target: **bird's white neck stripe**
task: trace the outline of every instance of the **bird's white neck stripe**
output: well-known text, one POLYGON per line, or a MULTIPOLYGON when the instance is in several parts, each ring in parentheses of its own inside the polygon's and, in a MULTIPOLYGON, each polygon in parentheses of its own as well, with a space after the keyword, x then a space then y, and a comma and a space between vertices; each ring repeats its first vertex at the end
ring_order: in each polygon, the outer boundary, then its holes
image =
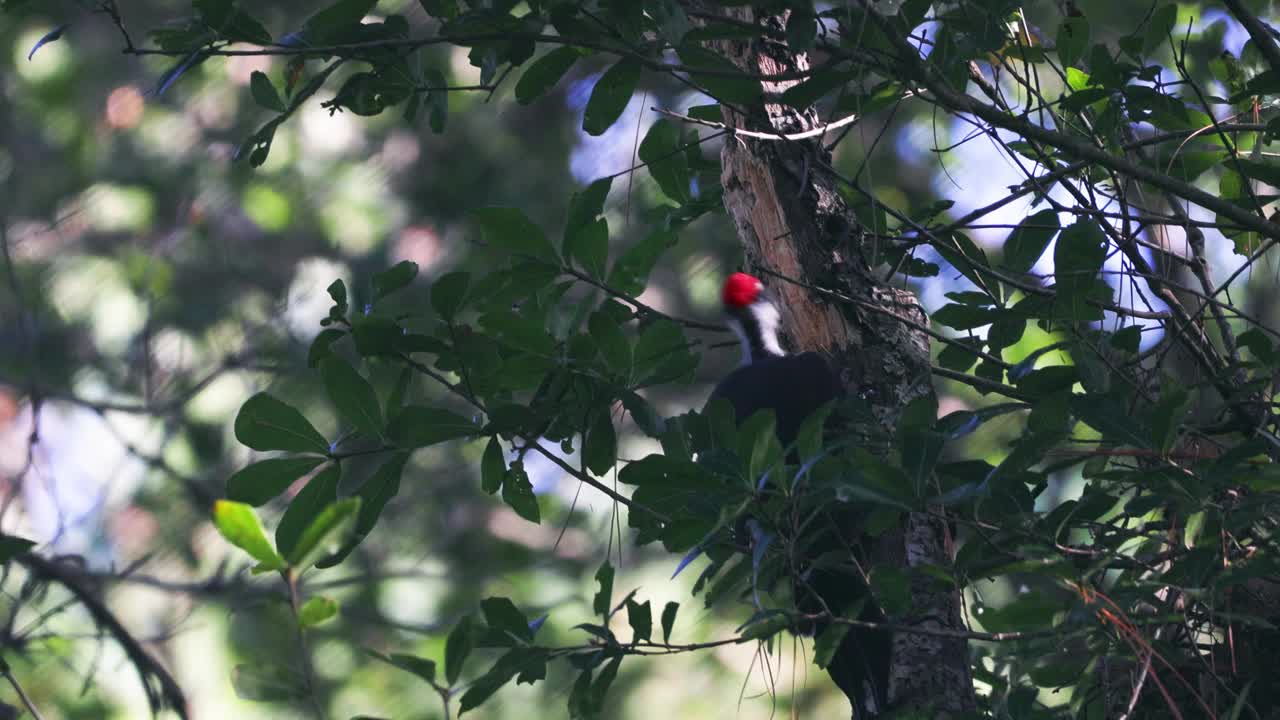
POLYGON ((769 302, 759 302, 748 308, 749 318, 746 324, 735 318, 731 318, 728 323, 729 327, 738 337, 743 354, 741 364, 745 366, 763 357, 785 355, 778 339, 778 329, 780 322, 780 315, 776 307, 769 302))

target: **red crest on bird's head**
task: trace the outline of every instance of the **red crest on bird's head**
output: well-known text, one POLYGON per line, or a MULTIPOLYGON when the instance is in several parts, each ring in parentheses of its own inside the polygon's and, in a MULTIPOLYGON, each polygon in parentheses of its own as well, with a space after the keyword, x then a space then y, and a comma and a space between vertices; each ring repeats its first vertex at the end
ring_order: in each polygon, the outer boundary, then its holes
POLYGON ((763 291, 763 283, 755 277, 745 273, 738 272, 732 274, 726 279, 722 292, 722 303, 728 307, 746 307, 755 302, 763 291))

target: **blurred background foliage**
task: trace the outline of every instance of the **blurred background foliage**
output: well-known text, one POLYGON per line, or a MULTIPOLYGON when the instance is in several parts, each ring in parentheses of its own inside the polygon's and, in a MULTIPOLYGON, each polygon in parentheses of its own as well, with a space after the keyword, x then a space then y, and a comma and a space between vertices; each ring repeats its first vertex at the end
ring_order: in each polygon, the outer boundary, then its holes
MULTIPOLYGON (((586 100, 609 61, 590 56, 536 103, 517 105, 510 77, 495 89, 450 91, 445 123, 388 112, 371 118, 323 108, 327 88, 282 125, 261 168, 233 160, 239 146, 272 115, 253 101, 249 78, 257 70, 281 83, 286 60, 253 56, 209 58, 168 85, 173 58, 124 56, 119 30, 89 1, 12 4, 0 23, 0 225, 6 256, 0 292, 0 477, 4 479, 3 530, 35 539, 43 554, 79 556, 85 583, 101 588, 108 605, 174 673, 198 718, 309 716, 308 708, 244 702, 232 691, 232 667, 250 658, 288 656, 297 638, 277 579, 248 575, 245 558, 219 538, 208 520, 229 476, 255 456, 232 436, 231 420, 243 402, 262 388, 289 400, 331 438, 339 426, 306 355, 331 302, 325 288, 342 278, 357 308, 370 301, 372 274, 408 259, 421 275, 396 301, 420 309, 434 280, 451 271, 487 272, 507 259, 484 244, 468 213, 481 206, 518 207, 543 228, 561 228, 570 197, 595 179, 616 174, 606 207, 613 255, 635 244, 674 210, 647 173, 625 174, 659 107, 683 112, 708 100, 667 78, 646 76, 617 123, 597 138, 580 131, 586 100), (62 37, 29 54, 49 32, 69 21, 62 37)), ((532 525, 478 486, 483 441, 442 444, 416 453, 377 529, 340 569, 317 577, 310 587, 340 602, 340 616, 312 632, 319 700, 336 716, 442 717, 438 703, 416 678, 368 655, 363 648, 441 658, 447 629, 486 596, 510 596, 531 616, 550 613, 545 643, 573 644, 582 638, 564 628, 590 616, 595 571, 607 557, 618 568, 617 589, 641 587, 654 606, 689 599, 692 573, 671 579, 676 560, 665 552, 633 548, 614 504, 535 457, 526 460, 543 521, 532 525)), ((747 644, 626 664, 609 696, 608 718, 703 718, 843 715, 845 700, 811 664, 809 643, 784 636, 771 656, 747 644)), ((904 102, 881 109, 846 135, 833 164, 890 208, 916 217, 943 200, 950 219, 990 203, 1023 179, 993 148, 925 103, 904 102)), ((6 574, 4 656, 36 704, 59 718, 141 717, 146 699, 119 647, 96 633, 87 612, 57 587, 33 588, 6 574)), ((670 315, 715 323, 720 279, 741 263, 738 241, 722 212, 711 212, 684 229, 662 257, 640 300, 670 315)), ((1190 72, 1214 88, 1213 61, 1240 55, 1247 35, 1214 2, 1177 4, 1177 32, 1186 31, 1190 72)), ((724 333, 692 332, 701 361, 692 382, 654 388, 647 396, 665 416, 702 406, 710 385, 738 360, 724 333)), ((493 718, 561 717, 573 676, 554 664, 546 683, 506 687, 477 714, 493 718)), ((1148 21, 1148 4, 1083 0, 1072 5, 1089 19, 1094 42, 1116 41, 1148 21)), ((727 637, 747 613, 739 608, 702 611, 695 599, 678 618, 678 636, 689 642, 727 637)), ((1007 415, 947 449, 950 457, 999 460, 1024 421, 1007 415)), ((1263 264, 1241 280, 1235 300, 1269 325, 1276 316, 1275 267, 1263 264)), ((450 86, 486 85, 464 50, 440 44, 423 57, 450 86)), ((122 6, 130 28, 159 28, 191 14, 186 2, 138 0, 122 6)), ((932 312, 964 281, 945 262, 939 277, 905 280, 932 312)), ((1019 200, 971 231, 980 244, 996 247, 1030 208, 1019 200)), ((254 11, 272 29, 299 27, 317 4, 280 1, 254 11)), ((943 412, 988 403, 962 384, 938 381, 943 412)), ((1210 229, 1207 244, 1219 282, 1232 270, 1232 244, 1210 229)), ((1014 364, 1055 338, 1031 326, 1004 357, 1014 364)), ((637 459, 655 447, 628 424, 621 427, 618 457, 637 459)), ((432 23, 417 2, 383 1, 376 12, 402 14, 415 29, 432 23)), ((982 603, 996 608, 1017 595, 1017 584, 1008 578, 981 586, 982 603)), ((1055 26, 1059 3, 1028 2, 1028 23, 1055 26)), ((1079 491, 1080 475, 1073 469, 1053 477, 1059 497, 1079 491)), ((887 233, 898 224, 870 205, 865 219, 887 233)), ((396 373, 374 364, 371 381, 388 392, 396 373)), ((715 136, 700 149, 714 163, 722 137, 715 136)), ((355 479, 373 471, 354 462, 355 479)))

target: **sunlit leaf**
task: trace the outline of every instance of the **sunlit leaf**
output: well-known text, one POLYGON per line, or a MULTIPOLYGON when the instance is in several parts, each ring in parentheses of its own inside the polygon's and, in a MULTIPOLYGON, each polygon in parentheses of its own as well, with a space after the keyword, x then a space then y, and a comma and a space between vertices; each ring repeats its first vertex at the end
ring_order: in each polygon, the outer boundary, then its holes
POLYGON ((298 623, 304 627, 311 627, 326 622, 338 614, 338 603, 328 597, 317 596, 309 599, 298 609, 298 623))
POLYGON ((292 557, 302 535, 328 506, 337 501, 337 488, 341 473, 339 464, 334 463, 327 466, 319 473, 310 479, 291 501, 276 530, 275 537, 278 550, 284 557, 292 557))
POLYGON ((241 503, 225 500, 220 500, 215 503, 214 512, 214 523, 220 534, 230 543, 244 550, 263 565, 273 569, 284 568, 285 562, 272 547, 260 522, 250 506, 241 503))
POLYGON ((327 553, 335 552, 347 542, 348 537, 355 527, 361 503, 360 497, 353 497, 333 503, 320 512, 300 536, 295 544, 287 554, 287 560, 291 566, 300 569, 308 567, 327 553))
POLYGON ((269 663, 256 662, 238 665, 233 669, 231 679, 236 696, 244 700, 260 702, 270 702, 292 700, 305 697, 304 682, 302 678, 285 667, 269 663))

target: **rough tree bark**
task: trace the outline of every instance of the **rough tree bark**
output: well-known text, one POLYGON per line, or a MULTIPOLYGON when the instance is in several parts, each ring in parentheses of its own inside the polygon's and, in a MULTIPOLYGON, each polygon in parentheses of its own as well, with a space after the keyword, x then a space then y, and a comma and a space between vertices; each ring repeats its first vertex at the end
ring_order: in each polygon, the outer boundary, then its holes
MULTIPOLYGON (((863 258, 864 237, 856 217, 837 190, 834 177, 823 169, 831 162, 820 137, 798 141, 730 135, 721 154, 725 205, 737 228, 749 263, 779 293, 785 341, 791 351, 819 350, 831 358, 849 392, 858 395, 870 405, 883 430, 891 429, 908 402, 932 393, 928 336, 916 328, 928 321, 912 293, 889 286, 871 272, 863 258), (834 304, 810 287, 834 288, 855 302, 834 304), (800 280, 800 284, 782 281, 778 276, 800 280)), ((892 639, 893 658, 888 692, 890 708, 929 707, 938 718, 976 707, 966 641, 922 633, 897 632, 892 639)), ((906 570, 911 578, 911 609, 889 619, 892 623, 928 629, 963 630, 959 593, 909 569, 926 563, 948 567, 952 558, 947 524, 921 512, 907 516, 899 527, 886 533, 872 552, 874 564, 906 570)), ((796 134, 822 127, 817 114, 768 101, 796 82, 764 82, 765 107, 746 109, 748 115, 725 105, 724 121, 730 127, 770 133, 796 134)), ((757 40, 715 42, 715 49, 748 73, 767 75, 808 68, 808 57, 763 34, 757 40)), ((780 32, 785 26, 785 17, 754 17, 751 8, 722 8, 709 4, 696 8, 703 13, 718 12, 780 32)))

